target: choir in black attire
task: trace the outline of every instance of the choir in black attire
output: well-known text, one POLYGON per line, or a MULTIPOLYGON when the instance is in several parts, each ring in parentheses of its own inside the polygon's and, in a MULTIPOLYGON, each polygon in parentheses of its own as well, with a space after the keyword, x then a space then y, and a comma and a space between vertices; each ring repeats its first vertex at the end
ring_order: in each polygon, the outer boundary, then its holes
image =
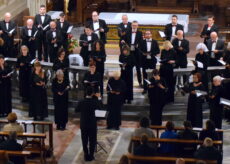
POLYGON ((152 39, 152 35, 150 31, 146 31, 145 34, 145 40, 141 43, 141 47, 140 47, 142 52, 141 55, 142 69, 143 77, 143 85, 144 89, 143 93, 146 93, 147 89, 147 84, 145 80, 144 79, 148 79, 148 78, 147 74, 146 69, 155 69, 156 67, 157 62, 156 55, 160 53, 160 51, 158 43, 156 40, 152 39))
POLYGON ((11 99, 12 101, 11 88, 11 77, 12 69, 7 64, 4 60, 4 56, 2 55, 0 55, 0 117, 4 117, 11 113, 12 109, 12 104, 11 99))
POLYGON ((4 41, 3 50, 3 55, 6 57, 14 57, 17 56, 13 53, 15 53, 14 44, 14 36, 15 36, 17 31, 15 22, 11 20, 10 19, 7 15, 7 19, 5 14, 5 20, 1 21, 0 22, 0 31, 4 32, 0 35, 4 41))
POLYGON ((49 29, 50 28, 49 25, 51 21, 51 15, 50 17, 47 13, 46 15, 46 7, 43 5, 41 5, 40 8, 40 14, 35 15, 34 24, 39 30, 39 36, 37 44, 38 52, 38 59, 41 60, 42 60, 42 56, 45 61, 48 61, 48 55, 47 46, 46 33, 49 29))
POLYGON ((46 117, 48 116, 47 96, 46 89, 46 76, 44 70, 42 70, 41 65, 38 61, 34 65, 34 71, 32 72, 30 84, 30 104, 29 113, 29 117, 34 117, 34 120, 42 120, 46 117))
POLYGON ((119 57, 119 62, 123 64, 120 64, 121 70, 121 79, 125 81, 126 85, 126 91, 124 97, 125 103, 127 99, 127 103, 130 104, 133 99, 133 68, 135 64, 135 59, 133 55, 129 52, 129 48, 127 47, 123 47, 122 52, 119 57))
POLYGON ((83 58, 84 66, 88 66, 89 64, 89 59, 91 52, 92 54, 93 48, 93 43, 98 40, 98 38, 97 34, 93 33, 91 29, 89 27, 85 27, 85 29, 84 34, 81 34, 79 44, 82 47, 80 51, 80 56, 83 58))
POLYGON ((117 130, 119 130, 119 126, 121 125, 121 111, 124 101, 124 94, 126 89, 125 82, 120 78, 119 73, 115 73, 115 75, 109 79, 107 86, 108 97, 107 104, 107 109, 108 113, 107 120, 107 129, 111 129, 114 128, 117 130))
POLYGON ((95 62, 96 66, 96 72, 100 74, 100 88, 102 88, 101 91, 101 96, 103 93, 103 86, 104 70, 105 64, 104 64, 106 59, 106 55, 103 42, 99 40, 98 40, 94 42, 93 46, 93 50, 91 54, 90 53, 90 58, 91 62, 95 62))
POLYGON ((159 72, 158 70, 153 70, 152 75, 152 76, 149 80, 150 84, 148 84, 148 94, 150 106, 150 115, 151 125, 161 125, 162 123, 162 116, 163 108, 165 104, 166 93, 167 89, 166 83, 164 79, 160 77, 159 72))
POLYGON ((54 112, 54 117, 55 123, 57 126, 57 130, 65 130, 67 122, 68 122, 68 96, 69 84, 68 80, 64 79, 64 74, 61 69, 56 72, 56 78, 54 78, 52 82, 53 100, 55 109, 54 112), (59 77, 60 76, 62 77, 59 77))
POLYGON ((203 96, 199 96, 199 98, 196 94, 196 90, 199 90, 204 91, 204 87, 201 81, 201 74, 199 73, 195 73, 193 76, 193 82, 189 84, 189 89, 188 87, 189 94, 187 110, 187 119, 189 122, 190 120, 193 127, 198 127, 202 128, 203 122, 202 104, 204 101, 203 96))
POLYGON ((173 75, 173 71, 174 65, 176 58, 176 53, 174 49, 172 48, 168 49, 163 49, 161 52, 161 58, 160 75, 165 79, 168 89, 166 101, 167 103, 172 102, 174 102, 174 95, 175 83, 175 79, 173 75))
POLYGON ((28 51, 28 48, 26 46, 22 46, 21 49, 21 54, 18 58, 17 60, 16 67, 19 71, 19 93, 22 98, 22 102, 27 102, 29 100, 29 96, 30 88, 28 86, 30 85, 31 67, 31 60, 32 60, 28 51))

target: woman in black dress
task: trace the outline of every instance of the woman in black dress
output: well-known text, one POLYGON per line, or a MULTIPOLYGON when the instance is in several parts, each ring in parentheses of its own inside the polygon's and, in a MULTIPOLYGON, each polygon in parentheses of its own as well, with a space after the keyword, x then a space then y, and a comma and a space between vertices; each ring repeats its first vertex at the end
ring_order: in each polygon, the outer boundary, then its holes
POLYGON ((22 98, 22 102, 28 102, 29 98, 29 87, 28 87, 30 84, 31 66, 31 57, 29 56, 28 47, 24 45, 22 46, 21 47, 21 54, 18 58, 17 60, 16 67, 19 71, 19 91, 20 95, 22 98))
POLYGON ((119 130, 119 126, 121 125, 121 111, 124 101, 125 86, 125 82, 120 78, 120 72, 114 72, 112 77, 109 80, 107 86, 108 97, 107 104, 108 117, 107 118, 107 129, 111 129, 116 128, 114 129, 119 130))
POLYGON ((54 110, 54 119, 57 126, 57 130, 65 130, 67 122, 68 122, 68 90, 70 89, 68 81, 64 79, 64 74, 62 70, 60 69, 56 71, 56 77, 54 78, 52 83, 53 99, 55 109, 54 110))
POLYGON ((126 91, 124 97, 125 103, 131 104, 131 100, 133 100, 133 68, 135 64, 135 59, 133 55, 129 53, 131 52, 130 51, 129 47, 126 47, 126 46, 122 48, 122 52, 119 57, 119 61, 121 64, 120 63, 121 71, 121 78, 126 84, 126 91))
POLYGON ((53 70, 56 71, 60 69, 64 72, 64 78, 67 80, 69 80, 68 72, 69 66, 69 61, 68 57, 67 57, 64 49, 62 47, 60 50, 59 48, 58 55, 58 56, 56 60, 54 61, 53 66, 53 70))
POLYGON ((12 100, 11 89, 11 80, 12 70, 7 64, 4 59, 4 56, 2 55, 0 55, 0 117, 5 117, 10 113, 11 113, 12 109, 12 105, 11 98, 12 100))
POLYGON ((161 125, 162 123, 162 111, 165 104, 165 101, 167 89, 166 84, 163 78, 161 78, 158 70, 153 70, 152 75, 153 76, 149 79, 148 90, 148 94, 150 106, 150 113, 151 125, 161 125))
POLYGON ((29 117, 34 117, 34 120, 44 120, 44 118, 48 116, 47 98, 46 87, 46 78, 45 71, 43 70, 41 65, 40 62, 35 62, 34 65, 34 69, 31 76, 30 87, 30 102, 29 117))
POLYGON ((201 74, 202 76, 202 80, 201 80, 204 86, 206 91, 208 91, 208 81, 207 68, 209 65, 209 60, 210 58, 207 52, 208 50, 205 44, 203 43, 199 43, 196 48, 196 49, 198 52, 195 57, 195 62, 194 64, 196 68, 195 70, 201 74), (198 64, 199 61, 202 64, 198 64))
POLYGON ((175 65, 176 53, 170 41, 165 41, 163 45, 163 50, 161 52, 161 59, 160 63, 161 63, 160 69, 160 73, 161 77, 165 79, 166 84, 168 88, 168 90, 166 98, 166 103, 174 102, 174 97, 175 83, 175 79, 173 75, 173 69, 175 65))
MULTIPOLYGON (((100 75, 100 87, 103 88, 103 83, 104 71, 104 64, 106 59, 106 55, 104 45, 102 41, 100 40, 98 40, 94 42, 93 46, 93 50, 91 54, 90 55, 90 62, 95 62, 96 66, 96 73, 97 71, 100 75)), ((101 95, 103 95, 103 89, 101 91, 101 95)))
POLYGON ((204 97, 197 94, 197 90, 204 91, 204 87, 201 81, 201 77, 202 78, 200 73, 196 73, 194 74, 193 75, 193 82, 189 84, 188 92, 189 92, 188 102, 187 111, 187 119, 189 122, 190 120, 193 127, 198 127, 202 128, 203 121, 202 104, 204 101, 204 97))

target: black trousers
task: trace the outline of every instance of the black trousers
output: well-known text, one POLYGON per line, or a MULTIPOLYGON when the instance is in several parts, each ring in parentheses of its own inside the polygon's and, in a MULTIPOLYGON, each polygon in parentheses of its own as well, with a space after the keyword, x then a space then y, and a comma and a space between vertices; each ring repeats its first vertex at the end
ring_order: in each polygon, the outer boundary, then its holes
MULTIPOLYGON (((52 62, 53 63, 57 57, 58 56, 57 52, 58 54, 59 46, 55 47, 52 45, 51 44, 48 48, 48 52, 50 60, 50 62, 52 62)), ((44 60, 47 61, 48 61, 48 56, 45 56, 44 60)))
POLYGON ((138 54, 138 50, 134 50, 136 51, 130 51, 134 57, 135 59, 135 64, 137 75, 137 79, 139 84, 142 84, 142 78, 140 66, 141 62, 140 59, 141 61, 139 53, 138 54))
POLYGON ((42 56, 46 62, 47 60, 48 62, 48 57, 47 48, 48 50, 47 46, 48 47, 47 45, 45 33, 43 31, 43 35, 39 38, 37 42, 38 54, 38 59, 41 60, 42 60, 42 56))
POLYGON ((96 146, 97 140, 97 131, 96 127, 92 127, 88 128, 81 128, 81 136, 83 148, 84 153, 87 157, 87 155, 93 156, 96 146))

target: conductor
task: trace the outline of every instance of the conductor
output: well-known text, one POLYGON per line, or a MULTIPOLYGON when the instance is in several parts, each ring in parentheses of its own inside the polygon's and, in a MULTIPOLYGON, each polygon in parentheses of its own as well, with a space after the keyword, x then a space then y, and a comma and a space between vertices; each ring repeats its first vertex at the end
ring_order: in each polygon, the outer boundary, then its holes
POLYGON ((97 99, 93 98, 94 94, 93 89, 92 87, 87 87, 86 91, 86 95, 85 99, 80 101, 77 108, 80 112, 80 122, 81 136, 84 154, 84 157, 85 161, 93 161, 94 159, 94 154, 96 146, 97 140, 97 121, 95 115, 95 110, 98 109, 99 109, 99 104, 97 99))

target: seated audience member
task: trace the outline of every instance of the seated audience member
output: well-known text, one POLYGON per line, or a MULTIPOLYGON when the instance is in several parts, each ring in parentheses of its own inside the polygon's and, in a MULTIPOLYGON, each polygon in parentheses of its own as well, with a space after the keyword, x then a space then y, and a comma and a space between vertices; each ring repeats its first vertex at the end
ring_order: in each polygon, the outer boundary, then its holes
POLYGON ((0 163, 3 164, 16 164, 14 163, 10 161, 9 162, 8 156, 5 151, 0 151, 0 163))
POLYGON ((125 155, 123 155, 120 160, 119 163, 120 164, 129 164, 129 160, 127 156, 125 155))
MULTIPOLYGON (((174 132, 174 126, 173 122, 169 121, 166 124, 166 131, 161 134, 160 138, 169 139, 176 139, 178 137, 176 132, 174 132)), ((176 149, 175 145, 170 143, 161 143, 160 146, 160 153, 167 154, 169 154, 170 155, 175 153, 175 149, 176 149)))
POLYGON ((77 48, 76 48, 68 55, 70 66, 83 66, 84 64, 83 63, 83 59, 79 54, 77 48))
MULTIPOLYGON (((154 156, 156 153, 154 148, 153 150, 153 148, 149 146, 148 141, 148 136, 145 134, 144 133, 141 137, 140 142, 141 142, 141 146, 140 144, 139 146, 135 148, 134 153, 134 155, 143 156, 154 156)), ((139 163, 135 163, 138 164, 145 164, 150 162, 137 162, 139 163)))
MULTIPOLYGON (((192 126, 190 121, 184 121, 184 130, 179 132, 178 134, 178 138, 180 139, 191 140, 198 140, 198 136, 197 133, 196 133, 192 130, 192 126)), ((191 156, 196 150, 197 146, 196 145, 188 144, 180 144, 180 150, 179 148, 180 152, 178 152, 182 155, 188 157, 186 156, 191 156)))
POLYGON ((179 158, 176 160, 176 164, 185 164, 185 160, 183 158, 179 158))
POLYGON ((15 131, 19 133, 20 133, 24 132, 23 127, 19 124, 17 122, 17 117, 16 113, 12 112, 13 113, 9 113, 7 117, 7 119, 9 123, 7 124, 3 127, 3 131, 7 132, 11 131, 15 131))
MULTIPOLYGON (((22 151, 23 149, 22 144, 21 146, 18 142, 17 144, 17 135, 16 131, 10 131, 9 134, 9 138, 5 141, 1 143, 0 144, 0 150, 18 151, 22 151)), ((25 164, 24 158, 22 157, 11 157, 10 159, 13 163, 18 164, 25 164)))
POLYGON ((207 121, 206 122, 206 129, 205 129, 201 131, 199 136, 199 140, 203 140, 207 137, 211 138, 213 140, 218 140, 220 139, 218 134, 219 133, 215 131, 215 125, 213 121, 209 120, 207 121))
POLYGON ((197 159, 208 160, 217 160, 217 163, 220 164, 221 164, 222 159, 222 155, 221 154, 216 148, 216 147, 213 146, 213 141, 212 139, 207 137, 204 141, 203 146, 202 146, 194 153, 194 157, 197 159))

